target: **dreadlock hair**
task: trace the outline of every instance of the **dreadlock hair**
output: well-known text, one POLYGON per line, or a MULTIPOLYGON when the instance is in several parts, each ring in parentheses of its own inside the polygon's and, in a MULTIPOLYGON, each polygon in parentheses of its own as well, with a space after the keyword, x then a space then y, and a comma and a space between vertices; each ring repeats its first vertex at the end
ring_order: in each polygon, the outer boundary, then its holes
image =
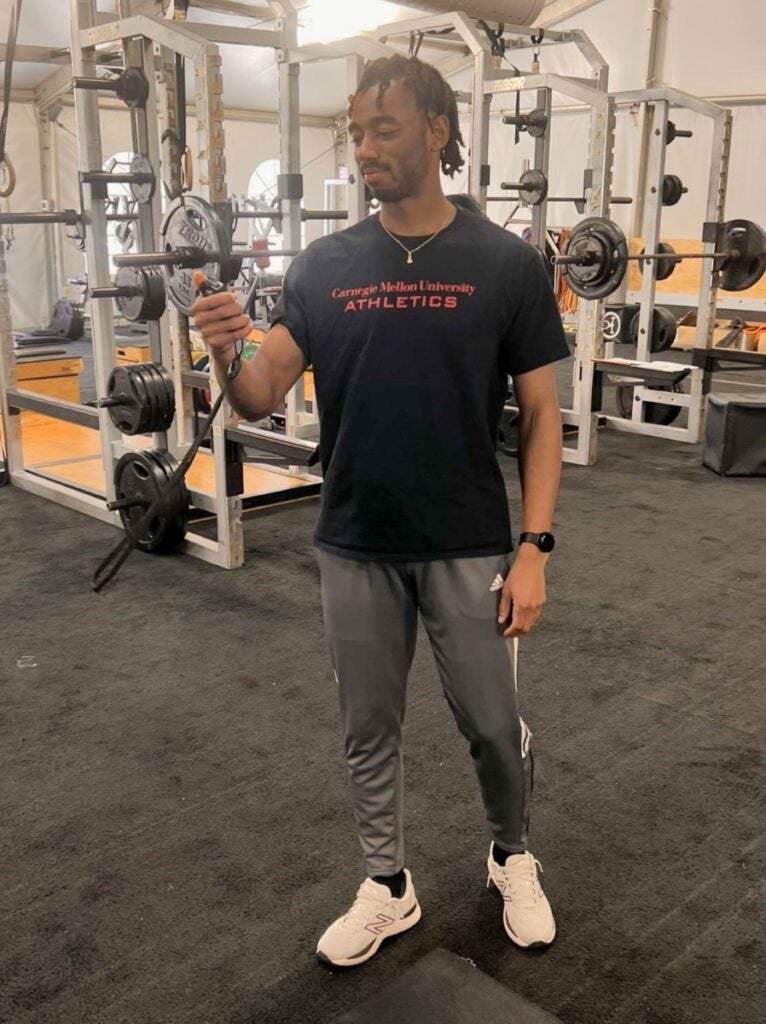
POLYGON ((356 93, 350 98, 349 111, 357 95, 377 85, 378 89, 377 106, 382 109, 384 93, 395 79, 401 81, 414 95, 419 109, 430 119, 442 115, 448 117, 450 138, 440 155, 442 173, 451 177, 465 164, 460 149, 464 144, 459 125, 455 94, 436 68, 414 57, 395 56, 379 58, 369 62, 365 65, 356 93))

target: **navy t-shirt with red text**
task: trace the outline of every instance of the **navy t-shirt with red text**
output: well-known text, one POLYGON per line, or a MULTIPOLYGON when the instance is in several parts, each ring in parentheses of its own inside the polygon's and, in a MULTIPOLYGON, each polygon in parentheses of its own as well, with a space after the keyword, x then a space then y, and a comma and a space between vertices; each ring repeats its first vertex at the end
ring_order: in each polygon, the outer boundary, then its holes
MULTIPOLYGON (((539 251, 487 219, 460 209, 451 224, 407 261, 407 254, 382 228, 376 215, 314 242, 290 264, 272 322, 285 325, 312 368, 321 427, 320 454, 324 481, 315 541, 319 548, 346 557, 387 561, 418 561, 499 554, 512 550, 508 505, 503 477, 495 453, 499 422, 507 391, 507 375, 520 375, 570 355, 557 307, 539 251)), ((409 250, 426 239, 402 238, 409 250)))

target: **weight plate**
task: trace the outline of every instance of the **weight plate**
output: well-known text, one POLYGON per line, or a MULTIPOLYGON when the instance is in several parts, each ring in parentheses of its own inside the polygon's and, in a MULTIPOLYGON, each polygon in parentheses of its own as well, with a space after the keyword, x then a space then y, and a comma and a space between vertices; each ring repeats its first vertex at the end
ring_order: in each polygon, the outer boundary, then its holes
MULTIPOLYGON (((650 341, 650 351, 655 354, 670 350, 677 336, 677 320, 671 311, 663 307, 655 307, 653 311, 652 324, 652 331, 650 341)), ((632 342, 637 345, 640 326, 640 309, 634 316, 630 323, 629 334, 632 342)))
POLYGON ((152 430, 166 431, 172 423, 175 413, 175 395, 173 381, 168 372, 163 366, 151 363, 142 364, 145 375, 147 373, 154 382, 154 392, 157 396, 159 401, 159 410, 157 419, 154 423, 152 430))
POLYGON ((154 321, 160 320, 166 310, 165 291, 163 279, 158 268, 145 268, 144 272, 147 282, 147 292, 146 301, 142 313, 141 320, 154 321))
POLYGON ((137 502, 133 507, 120 510, 120 517, 127 534, 132 538, 138 548, 145 551, 167 550, 180 542, 185 534, 188 521, 189 494, 182 481, 169 493, 167 489, 168 481, 177 464, 169 454, 152 450, 126 453, 118 462, 115 468, 115 486, 117 499, 137 502), (158 500, 162 501, 150 518, 146 519, 146 510, 158 500))
POLYGON ((110 373, 107 384, 107 396, 110 400, 115 399, 123 400, 120 405, 110 405, 108 409, 109 415, 116 428, 122 433, 132 436, 141 432, 144 409, 138 398, 133 382, 129 368, 124 366, 117 366, 110 373))
POLYGON ((529 114, 527 120, 526 131, 531 137, 538 138, 544 136, 547 128, 548 120, 547 115, 543 109, 536 109, 529 114))
MULTIPOLYGON (((676 267, 681 261, 675 254, 675 250, 671 244, 663 242, 659 242, 657 248, 657 252, 664 255, 655 258, 656 266, 656 280, 664 280, 670 277, 674 272, 676 267)), ((639 260, 638 265, 639 271, 643 276, 644 268, 644 260, 639 260)), ((644 255, 646 249, 642 249, 640 255, 644 255)))
POLYGON ((161 413, 161 400, 158 393, 156 381, 148 368, 149 364, 134 364, 131 368, 132 375, 142 383, 147 399, 147 407, 148 413, 145 418, 143 432, 149 432, 158 429, 156 425, 160 421, 161 413))
POLYGON ((142 268, 122 267, 118 269, 114 284, 120 288, 130 289, 133 294, 117 296, 115 302, 119 313, 130 322, 140 321, 144 302, 144 295, 146 288, 145 277, 142 268))
POLYGON ((751 287, 761 279, 766 271, 766 233, 754 222, 744 219, 739 219, 725 222, 722 231, 722 247, 724 251, 735 250, 741 255, 725 259, 721 264, 719 284, 720 288, 727 291, 742 291, 751 287))
POLYGON ((146 103, 149 93, 149 84, 141 69, 137 67, 128 67, 120 74, 118 84, 115 91, 118 98, 130 108, 143 107, 146 103))
POLYGON ((84 318, 81 310, 68 300, 64 299, 58 299, 54 306, 49 327, 49 331, 63 338, 74 341, 80 339, 84 332, 84 318))
POLYGON ((524 172, 520 177, 520 181, 523 187, 518 190, 520 200, 524 205, 531 206, 536 206, 542 204, 547 196, 548 192, 548 181, 545 175, 539 170, 531 169, 524 172))
MULTIPOLYGON (((681 407, 677 406, 664 405, 659 403, 644 403, 644 422, 667 426, 672 424, 677 418, 681 411, 681 407)), ((618 410, 622 418, 631 419, 635 389, 635 385, 618 385, 616 397, 618 410)), ((673 385, 655 385, 654 390, 664 391, 683 392, 679 384, 673 385)))
MULTIPOLYGON (((209 388, 201 389, 195 388, 193 391, 193 400, 194 406, 198 413, 208 415, 211 409, 212 400, 211 396, 211 392, 209 388)), ((209 357, 206 353, 194 362, 193 368, 198 371, 207 371, 209 364, 209 357)))
POLYGON ((187 194, 174 201, 165 214, 160 231, 162 247, 165 251, 185 251, 197 257, 201 252, 210 254, 210 259, 200 268, 193 268, 173 266, 161 267, 167 298, 182 314, 189 316, 196 297, 193 279, 195 269, 201 269, 207 277, 229 284, 236 279, 242 261, 230 254, 230 238, 223 222, 211 205, 199 197, 187 194))
MULTIPOLYGON (((151 402, 146 383, 142 374, 138 373, 131 373, 131 383, 141 410, 141 415, 139 427, 135 432, 142 434, 148 432, 150 428, 152 416, 152 409, 151 402)), ((130 371, 134 370, 134 365, 126 368, 130 371)))
MULTIPOLYGON (((172 492, 168 492, 169 506, 171 513, 167 518, 168 527, 164 547, 175 547, 184 539, 188 525, 188 514, 191 501, 190 495, 183 480, 174 485, 172 492)), ((156 449, 149 449, 144 452, 157 464, 164 474, 167 484, 178 466, 177 461, 167 452, 156 449)))
POLYGON ((561 270, 573 292, 583 298, 593 300, 605 297, 617 290, 625 275, 627 263, 628 247, 626 237, 617 224, 604 218, 592 217, 581 221, 571 233, 562 255, 566 256, 579 255, 589 261, 583 265, 561 265, 561 270))
POLYGON ((682 180, 678 175, 672 174, 667 174, 663 176, 662 197, 662 205, 668 207, 676 205, 681 199, 684 193, 684 188, 682 180))
POLYGON ((131 161, 130 169, 131 173, 143 173, 152 175, 151 181, 142 183, 137 183, 133 182, 129 183, 129 189, 134 199, 140 204, 147 204, 152 198, 154 193, 155 183, 154 173, 150 160, 144 155, 140 154, 136 154, 131 161))

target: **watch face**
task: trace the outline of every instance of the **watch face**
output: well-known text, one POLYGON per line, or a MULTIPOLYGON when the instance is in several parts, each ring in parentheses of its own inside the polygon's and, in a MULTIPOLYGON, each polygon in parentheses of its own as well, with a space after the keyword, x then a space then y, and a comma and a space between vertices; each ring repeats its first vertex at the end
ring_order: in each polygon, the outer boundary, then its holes
POLYGON ((540 550, 544 553, 549 553, 553 551, 555 544, 554 536, 550 533, 540 533, 538 544, 540 550))

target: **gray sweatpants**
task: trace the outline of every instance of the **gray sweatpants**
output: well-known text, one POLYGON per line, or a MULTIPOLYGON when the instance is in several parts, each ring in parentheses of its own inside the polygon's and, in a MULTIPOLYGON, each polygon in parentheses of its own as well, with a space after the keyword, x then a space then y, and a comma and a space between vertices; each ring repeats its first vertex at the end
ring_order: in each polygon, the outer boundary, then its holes
POLYGON ((418 611, 429 637, 447 702, 470 748, 481 790, 491 836, 507 851, 525 852, 532 777, 531 735, 519 716, 516 686, 516 642, 503 639, 497 619, 499 590, 511 564, 507 555, 404 563, 385 563, 346 559, 318 550, 324 622, 339 691, 344 738, 354 813, 369 876, 394 874, 404 867, 402 726, 405 710, 407 677, 415 651, 418 611))

